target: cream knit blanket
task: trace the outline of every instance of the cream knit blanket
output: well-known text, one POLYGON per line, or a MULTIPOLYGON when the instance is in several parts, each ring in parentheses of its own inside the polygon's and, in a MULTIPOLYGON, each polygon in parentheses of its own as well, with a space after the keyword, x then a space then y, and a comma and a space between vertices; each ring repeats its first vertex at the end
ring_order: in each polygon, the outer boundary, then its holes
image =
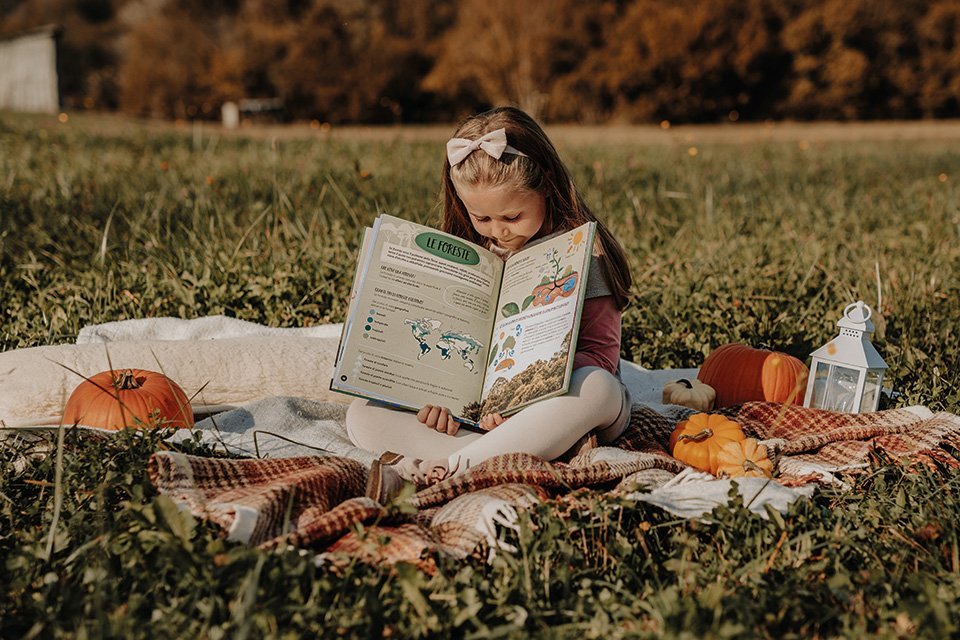
MULTIPOLYGON (((126 320, 84 327, 77 336, 77 343, 35 347, 0 353, 0 421, 4 426, 57 425, 67 398, 82 379, 108 369, 137 368, 163 372, 185 389, 197 414, 208 415, 274 396, 296 397, 314 401, 348 403, 351 397, 328 390, 342 324, 329 324, 306 328, 273 328, 221 315, 188 320, 167 317, 126 320)), ((650 371, 632 363, 621 361, 622 376, 636 401, 659 406, 661 386, 668 380, 695 375, 695 370, 650 371)))

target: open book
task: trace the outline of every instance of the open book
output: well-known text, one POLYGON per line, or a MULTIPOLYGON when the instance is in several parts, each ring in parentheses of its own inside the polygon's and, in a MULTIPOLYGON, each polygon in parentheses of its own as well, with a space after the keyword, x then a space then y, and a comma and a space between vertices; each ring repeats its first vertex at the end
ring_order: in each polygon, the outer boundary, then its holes
POLYGON ((387 215, 379 215, 373 227, 365 230, 356 270, 349 308, 336 358, 330 389, 415 410, 426 404, 446 406, 459 421, 474 426, 483 415, 496 412, 507 415, 538 400, 568 392, 596 225, 592 223, 528 244, 505 262, 488 249, 434 229, 387 215))

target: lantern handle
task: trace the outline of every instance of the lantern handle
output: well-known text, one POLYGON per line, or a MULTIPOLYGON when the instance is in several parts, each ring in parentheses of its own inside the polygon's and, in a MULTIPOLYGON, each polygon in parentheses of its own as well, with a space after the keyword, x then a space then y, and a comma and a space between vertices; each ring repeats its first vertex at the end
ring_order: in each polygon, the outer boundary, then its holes
POLYGON ((862 301, 858 301, 850 304, 844 309, 844 316, 852 321, 856 320, 850 316, 851 311, 858 308, 861 309, 861 313, 863 313, 862 308, 867 311, 859 322, 865 322, 871 318, 872 314, 872 310, 867 304, 862 301))

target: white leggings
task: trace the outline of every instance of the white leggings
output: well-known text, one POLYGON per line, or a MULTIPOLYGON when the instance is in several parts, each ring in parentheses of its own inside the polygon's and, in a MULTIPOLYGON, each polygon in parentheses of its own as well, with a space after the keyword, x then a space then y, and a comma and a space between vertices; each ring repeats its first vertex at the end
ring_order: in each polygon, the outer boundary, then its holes
POLYGON ((377 402, 356 399, 349 407, 346 418, 347 433, 356 446, 377 453, 389 451, 408 457, 426 460, 447 458, 448 469, 459 472, 497 455, 518 452, 531 454, 550 460, 559 457, 585 435, 595 430, 600 444, 607 444, 619 437, 629 421, 631 402, 629 392, 618 378, 601 368, 591 366, 574 369, 568 394, 540 401, 523 409, 490 432, 481 433, 461 429, 453 436, 433 430, 418 421, 415 413, 392 408, 377 402))

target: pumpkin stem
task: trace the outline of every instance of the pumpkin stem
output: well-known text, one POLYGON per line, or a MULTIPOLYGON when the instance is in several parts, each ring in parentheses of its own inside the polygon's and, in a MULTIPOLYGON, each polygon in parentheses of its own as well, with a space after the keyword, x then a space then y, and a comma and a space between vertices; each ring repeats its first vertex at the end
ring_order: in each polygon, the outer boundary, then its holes
POLYGON ((742 463, 742 468, 746 471, 763 471, 755 462, 749 459, 745 459, 742 463))
POLYGON ((115 378, 113 384, 117 390, 125 390, 136 389, 143 385, 135 377, 132 370, 126 369, 118 374, 115 378))
POLYGON ((692 389, 693 387, 692 383, 689 380, 685 379, 680 379, 676 382, 686 387, 688 389, 692 389))
POLYGON ((713 436, 714 434, 713 429, 706 428, 701 431, 695 434, 683 434, 678 437, 676 441, 690 440, 696 442, 701 442, 713 436))

